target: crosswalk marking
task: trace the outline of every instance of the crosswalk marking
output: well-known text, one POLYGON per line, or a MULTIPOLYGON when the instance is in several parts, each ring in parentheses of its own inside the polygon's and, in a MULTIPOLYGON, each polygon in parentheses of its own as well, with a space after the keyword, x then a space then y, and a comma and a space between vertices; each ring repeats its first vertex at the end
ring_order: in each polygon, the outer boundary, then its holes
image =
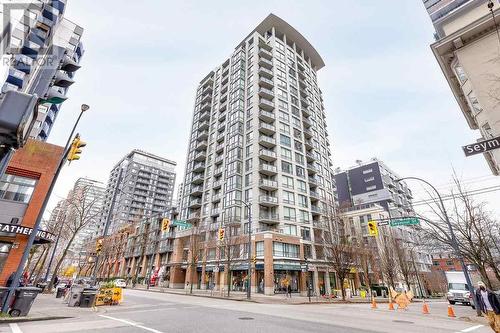
POLYGON ((113 317, 104 315, 98 315, 101 317, 116 321, 118 321, 134 327, 140 328, 154 333, 164 333, 155 329, 149 328, 135 323, 127 320, 113 317))

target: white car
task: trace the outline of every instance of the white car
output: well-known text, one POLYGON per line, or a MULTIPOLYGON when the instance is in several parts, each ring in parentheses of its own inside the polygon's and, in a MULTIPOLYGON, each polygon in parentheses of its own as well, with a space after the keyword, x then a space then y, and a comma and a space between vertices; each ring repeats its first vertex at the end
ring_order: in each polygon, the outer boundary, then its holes
POLYGON ((126 283, 124 279, 116 279, 114 282, 115 286, 117 287, 124 288, 126 287, 126 283))

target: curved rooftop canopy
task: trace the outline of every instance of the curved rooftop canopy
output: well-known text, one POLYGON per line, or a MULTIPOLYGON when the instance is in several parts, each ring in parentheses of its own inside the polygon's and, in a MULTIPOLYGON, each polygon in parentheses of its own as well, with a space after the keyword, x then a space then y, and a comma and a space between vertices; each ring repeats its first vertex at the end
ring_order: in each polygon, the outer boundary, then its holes
POLYGON ((324 61, 314 47, 309 43, 305 37, 301 34, 293 27, 285 21, 279 17, 271 13, 249 34, 249 36, 255 32, 258 32, 263 35, 273 27, 278 31, 286 35, 288 40, 294 41, 299 48, 303 50, 306 55, 310 58, 312 63, 314 67, 318 70, 325 66, 324 61))

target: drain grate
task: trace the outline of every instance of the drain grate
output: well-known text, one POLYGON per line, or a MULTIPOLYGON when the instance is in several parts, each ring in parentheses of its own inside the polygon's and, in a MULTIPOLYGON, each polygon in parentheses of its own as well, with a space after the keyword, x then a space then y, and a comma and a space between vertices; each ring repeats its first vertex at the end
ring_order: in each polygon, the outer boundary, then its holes
POLYGON ((254 320, 254 318, 250 317, 241 317, 237 319, 241 320, 254 320))
POLYGON ((393 322, 398 323, 409 324, 413 324, 415 323, 411 321, 399 320, 393 320, 393 322))

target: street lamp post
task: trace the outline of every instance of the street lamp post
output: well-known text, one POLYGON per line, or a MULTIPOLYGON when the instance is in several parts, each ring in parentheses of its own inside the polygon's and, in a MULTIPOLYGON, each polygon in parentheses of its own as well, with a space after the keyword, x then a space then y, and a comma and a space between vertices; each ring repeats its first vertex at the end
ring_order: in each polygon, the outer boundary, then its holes
POLYGON ((428 185, 435 192, 438 197, 445 220, 449 230, 450 235, 451 245, 457 256, 461 264, 465 276, 469 291, 472 295, 478 316, 481 314, 473 287, 469 273, 465 264, 464 259, 460 251, 456 237, 452 226, 447 213, 444 203, 440 194, 436 188, 432 184, 425 180, 417 177, 404 177, 396 180, 398 183, 404 180, 414 180, 422 182, 428 185))
POLYGON ((248 212, 248 271, 247 275, 248 279, 247 292, 247 299, 250 300, 251 298, 251 272, 252 256, 251 258, 252 248, 251 238, 252 232, 252 221, 251 208, 251 204, 245 202, 241 200, 235 199, 234 201, 240 202, 241 203, 247 208, 248 212))
POLYGON ((2 306, 2 313, 7 313, 9 309, 10 301, 15 290, 19 284, 19 280, 21 276, 38 231, 45 210, 58 177, 63 166, 64 166, 66 157, 69 151, 69 147, 74 133, 83 113, 90 108, 88 105, 84 104, 81 107, 81 111, 76 121, 65 145, 64 150, 57 168, 41 207, 25 248, 12 282, 7 295, 2 306))

